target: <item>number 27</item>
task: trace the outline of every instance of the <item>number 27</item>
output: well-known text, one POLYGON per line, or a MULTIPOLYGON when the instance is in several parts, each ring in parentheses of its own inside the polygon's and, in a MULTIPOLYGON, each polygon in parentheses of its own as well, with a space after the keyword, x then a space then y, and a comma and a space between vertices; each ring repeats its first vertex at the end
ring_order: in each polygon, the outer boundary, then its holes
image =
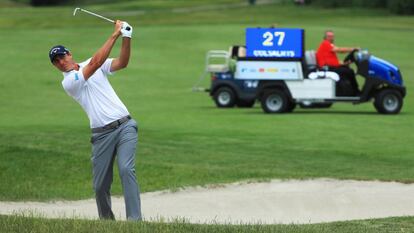
POLYGON ((263 38, 265 38, 265 39, 262 44, 264 45, 262 46, 273 46, 274 43, 273 42, 274 37, 278 37, 278 40, 277 45, 280 46, 282 45, 285 37, 285 32, 274 32, 274 34, 268 31, 263 34, 263 38))

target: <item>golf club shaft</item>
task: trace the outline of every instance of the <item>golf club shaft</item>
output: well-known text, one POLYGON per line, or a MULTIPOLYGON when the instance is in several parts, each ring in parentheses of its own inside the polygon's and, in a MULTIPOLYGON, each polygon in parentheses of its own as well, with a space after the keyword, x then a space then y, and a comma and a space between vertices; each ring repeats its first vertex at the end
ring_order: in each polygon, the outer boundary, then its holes
MULTIPOLYGON (((115 21, 100 15, 89 11, 81 8, 76 8, 74 12, 74 16, 75 15, 77 10, 79 10, 89 14, 100 18, 110 22, 113 23, 115 23, 115 21)), ((131 29, 128 25, 126 28, 127 31, 130 31, 131 29)))
POLYGON ((84 12, 100 18, 110 22, 113 23, 115 23, 115 21, 105 17, 89 11, 81 8, 79 10, 83 11, 84 12))

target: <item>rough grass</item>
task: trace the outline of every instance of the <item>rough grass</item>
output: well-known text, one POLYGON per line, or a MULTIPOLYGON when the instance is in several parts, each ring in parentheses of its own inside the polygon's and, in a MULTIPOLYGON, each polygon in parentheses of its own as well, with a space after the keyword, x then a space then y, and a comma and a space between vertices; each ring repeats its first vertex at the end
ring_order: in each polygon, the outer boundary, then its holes
POLYGON ((245 233, 267 232, 302 233, 311 233, 315 232, 322 233, 342 233, 357 232, 361 233, 366 232, 378 233, 385 232, 412 232, 414 229, 414 218, 410 217, 392 218, 373 220, 338 222, 326 224, 290 225, 263 225, 259 224, 249 225, 232 225, 208 224, 189 224, 181 220, 172 223, 152 222, 142 222, 138 223, 128 222, 100 221, 67 219, 63 220, 35 218, 33 217, 11 216, 0 216, 0 229, 6 233, 41 233, 58 232, 73 233, 86 232, 91 233, 95 232, 104 233, 121 232, 125 233, 134 232, 150 233, 155 232, 180 232, 185 233, 204 232, 209 233, 213 232, 218 233, 230 232, 245 233))

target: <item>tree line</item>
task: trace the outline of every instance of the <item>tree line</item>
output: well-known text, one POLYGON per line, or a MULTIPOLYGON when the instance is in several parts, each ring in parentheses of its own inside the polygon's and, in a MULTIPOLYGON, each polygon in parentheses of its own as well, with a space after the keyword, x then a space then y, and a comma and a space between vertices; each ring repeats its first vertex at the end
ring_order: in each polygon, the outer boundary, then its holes
POLYGON ((399 14, 414 14, 414 0, 304 0, 298 2, 303 2, 304 4, 308 4, 331 8, 344 7, 352 7, 373 8, 384 8, 389 9, 392 13, 399 14))
POLYGON ((67 0, 30 0, 30 4, 33 6, 47 6, 60 5, 64 4, 68 2, 67 0))
MULTIPOLYGON (((293 0, 297 3, 301 3, 309 5, 318 5, 324 7, 334 8, 341 7, 352 7, 375 8, 387 8, 392 12, 398 14, 414 14, 414 0, 293 0)), ((59 5, 66 4, 72 0, 30 0, 31 5, 36 6, 59 5)), ((254 0, 247 0, 252 5, 254 5, 256 1, 254 0)), ((14 0, 17 1, 22 1, 20 0, 14 0)))

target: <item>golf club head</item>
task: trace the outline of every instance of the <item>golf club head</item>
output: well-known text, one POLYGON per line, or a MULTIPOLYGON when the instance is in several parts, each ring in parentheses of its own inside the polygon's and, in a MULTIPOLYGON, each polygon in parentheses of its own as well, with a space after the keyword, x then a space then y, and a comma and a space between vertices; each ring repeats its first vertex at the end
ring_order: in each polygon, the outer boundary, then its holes
POLYGON ((80 8, 75 8, 73 14, 74 17, 79 9, 80 11, 80 8))

